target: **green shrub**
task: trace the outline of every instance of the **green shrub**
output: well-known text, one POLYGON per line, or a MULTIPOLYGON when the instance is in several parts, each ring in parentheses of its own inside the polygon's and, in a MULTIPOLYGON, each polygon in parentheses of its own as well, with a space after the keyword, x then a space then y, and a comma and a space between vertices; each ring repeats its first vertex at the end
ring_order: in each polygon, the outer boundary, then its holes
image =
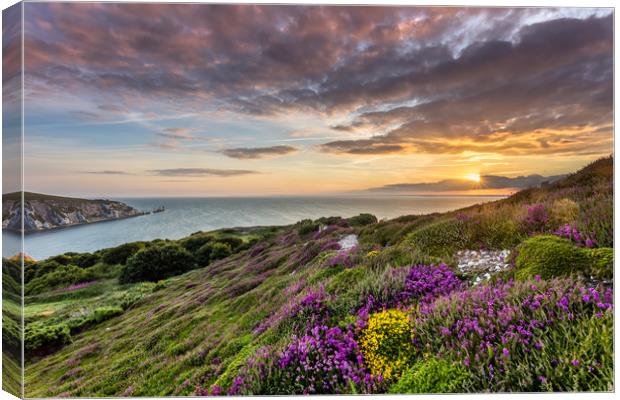
POLYGON ((2 258, 2 285, 3 295, 6 296, 10 293, 14 295, 21 296, 21 268, 19 263, 5 258, 2 258))
POLYGON ((206 244, 214 240, 214 237, 210 235, 198 234, 194 234, 191 236, 186 238, 179 241, 180 245, 189 251, 193 253, 197 252, 197 250, 206 244))
POLYGON ((366 213, 363 213, 353 217, 347 219, 347 221, 351 227, 360 227, 369 225, 374 224, 378 222, 378 219, 374 215, 366 213))
POLYGON ((86 268, 90 267, 94 265, 99 261, 100 257, 97 255, 89 253, 83 253, 77 255, 73 257, 73 261, 72 263, 82 268, 86 268))
POLYGON ((411 394, 434 393, 463 393, 465 390, 465 384, 468 374, 466 369, 447 360, 439 360, 432 358, 419 362, 405 372, 395 385, 390 386, 389 392, 393 394, 411 394))
POLYGON ((359 267, 346 269, 334 276, 328 284, 326 288, 328 292, 333 293, 343 293, 348 291, 364 278, 365 272, 364 268, 359 267))
POLYGON ((613 279, 613 267, 614 253, 612 248, 596 248, 594 249, 588 249, 584 250, 588 258, 589 267, 588 274, 600 279, 613 279))
POLYGON ((232 254, 232 250, 230 245, 226 243, 222 243, 218 241, 219 242, 211 242, 207 243, 198 249, 196 253, 196 260, 199 265, 202 266, 208 265, 210 262, 225 258, 232 254))
POLYGON ((467 222, 467 226, 471 234, 471 243, 474 247, 481 246, 487 249, 508 249, 513 248, 517 245, 524 239, 525 235, 519 228, 515 221, 500 214, 488 213, 490 214, 484 214, 474 220, 467 222))
POLYGON ((25 283, 27 283, 36 277, 40 277, 44 275, 54 271, 64 266, 55 261, 49 259, 42 261, 25 265, 25 283))
POLYGON ((232 236, 228 236, 226 237, 222 237, 217 239, 217 242, 229 245, 231 249, 231 251, 236 251, 239 247, 243 245, 243 240, 237 237, 232 236))
POLYGON ((119 283, 126 283, 146 281, 156 282, 156 281, 184 273, 190 270, 194 267, 194 259, 190 253, 182 247, 176 244, 166 244, 162 246, 154 246, 141 250, 129 258, 125 266, 121 271, 119 278, 119 283))
POLYGON ((300 236, 304 236, 310 233, 316 232, 319 228, 320 224, 309 219, 305 219, 305 220, 300 221, 296 224, 298 233, 300 236))
POLYGON ((451 255, 457 250, 471 247, 471 233, 465 222, 455 219, 448 219, 424 226, 420 228, 408 235, 408 241, 412 246, 429 255, 439 257, 451 255))
POLYGON ((72 256, 76 254, 74 253, 65 253, 67 254, 63 254, 51 257, 47 260, 57 262, 58 264, 65 265, 69 265, 72 261, 72 256))
POLYGON ((576 247, 569 241, 556 236, 546 235, 530 237, 517 247, 517 254, 515 262, 517 279, 526 279, 537 275, 544 279, 548 279, 557 276, 569 275, 573 273, 582 272, 587 268, 588 262, 587 252, 583 249, 576 247))
POLYGON ((123 309, 120 307, 116 307, 109 306, 105 307, 100 307, 94 310, 92 318, 94 322, 99 323, 112 318, 119 315, 123 313, 123 309))
MULTIPOLYGON (((17 355, 21 353, 21 322, 13 317, 8 313, 5 310, 2 314, 2 340, 3 352, 8 352, 14 355, 17 355)), ((6 302, 6 298, 2 300, 6 302)))
POLYGON ((69 265, 67 266, 61 265, 53 271, 37 277, 33 279, 25 285, 25 293, 28 295, 41 293, 51 289, 55 289, 71 285, 77 283, 85 282, 96 278, 96 274, 91 270, 87 269, 83 269, 74 265, 69 265))
MULTIPOLYGON (((321 282, 332 276, 339 274, 345 268, 341 265, 337 265, 333 267, 323 268, 309 277, 308 282, 309 285, 313 285, 321 282)), ((330 254, 329 252, 325 254, 330 254)))
POLYGON ((27 352, 41 352, 46 353, 71 342, 69 327, 65 324, 46 325, 39 323, 34 324, 27 324, 25 330, 25 341, 24 345, 27 352))
POLYGON ((133 242, 129 243, 126 243, 116 247, 108 249, 104 254, 102 259, 104 263, 111 265, 120 264, 125 265, 129 257, 133 256, 135 254, 146 247, 146 243, 142 242, 133 242))
POLYGON ((230 245, 226 243, 217 242, 212 245, 210 260, 214 261, 225 258, 232 254, 232 250, 230 245))
POLYGON ((141 300, 147 295, 155 291, 159 285, 159 281, 157 284, 150 282, 142 282, 132 286, 130 289, 123 293, 120 299, 120 306, 125 310, 136 304, 141 300))

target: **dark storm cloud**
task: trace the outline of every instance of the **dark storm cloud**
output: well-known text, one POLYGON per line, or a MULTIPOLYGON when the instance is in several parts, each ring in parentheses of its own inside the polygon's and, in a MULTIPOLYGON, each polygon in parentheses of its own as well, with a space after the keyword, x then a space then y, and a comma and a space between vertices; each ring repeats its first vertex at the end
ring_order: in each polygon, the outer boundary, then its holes
POLYGON ((297 148, 290 146, 280 145, 278 146, 255 148, 231 148, 222 150, 221 153, 229 157, 239 159, 257 159, 277 156, 281 156, 297 152, 297 148))
MULTIPOLYGON (((27 5, 26 65, 30 91, 43 97, 65 92, 102 102, 99 111, 122 111, 154 102, 176 111, 220 110, 266 116, 281 115, 294 111, 347 116, 351 123, 339 123, 334 130, 362 133, 371 139, 335 141, 323 144, 319 149, 334 154, 386 154, 402 152, 458 153, 466 150, 515 154, 578 154, 581 147, 603 148, 611 144, 613 12, 609 10, 562 9, 375 7, 338 7, 243 5, 65 3, 33 3, 27 5), (563 13, 573 18, 557 18, 563 13)), ((159 136, 187 141, 187 132, 161 132, 159 136)))
POLYGON ((164 176, 208 176, 229 177, 260 173, 256 171, 246 170, 220 169, 206 168, 175 168, 173 169, 164 169, 150 170, 149 172, 157 175, 164 176))

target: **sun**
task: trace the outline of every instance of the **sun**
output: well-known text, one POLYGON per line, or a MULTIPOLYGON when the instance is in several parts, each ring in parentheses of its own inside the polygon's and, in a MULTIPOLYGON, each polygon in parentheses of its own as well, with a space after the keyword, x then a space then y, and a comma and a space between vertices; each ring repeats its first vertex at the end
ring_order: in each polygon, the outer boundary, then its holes
POLYGON ((471 173, 471 174, 466 175, 466 179, 476 182, 480 182, 481 180, 480 174, 475 173, 471 173))

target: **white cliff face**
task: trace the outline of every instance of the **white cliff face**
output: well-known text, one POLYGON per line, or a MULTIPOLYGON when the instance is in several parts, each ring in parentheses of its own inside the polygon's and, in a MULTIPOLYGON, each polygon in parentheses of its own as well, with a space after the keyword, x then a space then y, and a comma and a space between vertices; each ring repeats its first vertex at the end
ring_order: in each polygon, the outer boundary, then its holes
MULTIPOLYGON (((25 232, 44 230, 108 220, 126 218, 143 214, 143 213, 121 202, 106 200, 94 200, 67 198, 52 196, 40 195, 36 194, 30 198, 26 193, 24 212, 24 228, 25 232)), ((3 200, 3 215, 2 228, 10 230, 21 230, 21 215, 20 200, 8 198, 3 200)))

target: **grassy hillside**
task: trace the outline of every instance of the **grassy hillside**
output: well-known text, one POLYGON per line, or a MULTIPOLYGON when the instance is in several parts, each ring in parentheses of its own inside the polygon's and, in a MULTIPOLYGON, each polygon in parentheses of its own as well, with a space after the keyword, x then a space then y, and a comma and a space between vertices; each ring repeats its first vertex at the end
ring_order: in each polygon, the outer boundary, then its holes
POLYGON ((613 390, 613 316, 609 283, 613 273, 613 160, 607 157, 548 187, 524 190, 506 199, 443 214, 404 217, 380 222, 368 214, 346 220, 334 217, 282 227, 200 232, 181 240, 130 244, 92 254, 67 254, 27 265, 26 274, 26 396, 142 396, 227 394, 480 392, 493 391, 613 390), (511 250, 508 269, 489 270, 489 276, 461 267, 460 250, 476 250, 479 255, 491 250, 511 250), (358 246, 342 249, 352 238, 358 237, 358 246))

